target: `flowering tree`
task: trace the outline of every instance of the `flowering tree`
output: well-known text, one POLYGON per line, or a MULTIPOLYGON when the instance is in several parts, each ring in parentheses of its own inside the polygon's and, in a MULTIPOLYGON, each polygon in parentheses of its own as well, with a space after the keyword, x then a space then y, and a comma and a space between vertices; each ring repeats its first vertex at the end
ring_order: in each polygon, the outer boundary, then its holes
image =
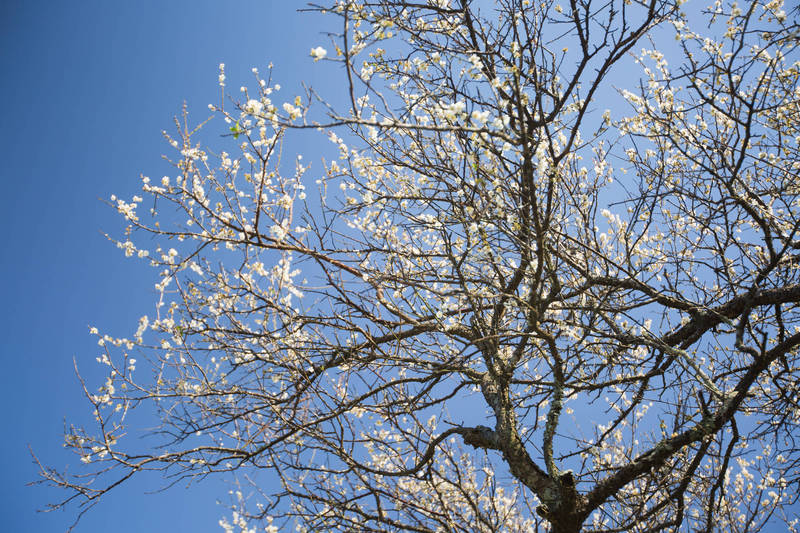
POLYGON ((340 63, 347 104, 339 110, 311 88, 285 102, 270 78, 256 72, 256 84, 210 108, 226 123, 217 153, 202 147, 185 120, 168 140, 177 152, 175 175, 143 183, 145 199, 111 200, 130 225, 118 244, 128 256, 145 257, 159 272, 157 314, 144 317, 130 340, 97 333, 108 378, 99 391, 87 388, 98 427, 69 429, 65 443, 87 464, 77 478, 43 467, 44 479, 69 491, 67 499, 88 506, 141 470, 160 470, 180 480, 228 472, 258 491, 221 524, 229 530, 297 523, 301 531, 676 531, 753 531, 769 521, 786 519, 796 494, 786 487, 798 481, 798 375, 800 336, 800 62, 800 27, 778 0, 693 7, 674 0, 572 0, 561 6, 549 0, 343 0, 324 8, 341 28, 330 44, 310 49, 314 59, 340 63), (331 141, 330 158, 281 160, 292 136, 319 134, 331 141), (145 450, 123 437, 126 416, 157 411, 162 423, 145 450), (265 484, 254 477, 260 468, 272 473, 265 484))

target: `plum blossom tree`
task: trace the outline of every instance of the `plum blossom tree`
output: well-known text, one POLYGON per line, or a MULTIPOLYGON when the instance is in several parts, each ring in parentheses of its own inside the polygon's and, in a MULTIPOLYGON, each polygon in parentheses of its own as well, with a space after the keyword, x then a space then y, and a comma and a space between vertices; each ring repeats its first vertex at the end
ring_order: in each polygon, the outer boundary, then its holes
POLYGON ((203 146, 185 116, 168 140, 176 151, 174 175, 142 183, 143 198, 111 199, 129 226, 117 243, 126 255, 145 258, 160 274, 155 316, 142 318, 132 339, 96 333, 109 374, 100 390, 86 389, 98 426, 69 428, 65 443, 86 463, 76 478, 43 466, 44 481, 65 488, 66 500, 88 508, 129 477, 151 469, 184 481, 233 473, 251 496, 240 495, 233 518, 220 522, 227 531, 290 526, 302 531, 752 531, 783 519, 794 531, 792 511, 799 476, 800 282, 800 25, 780 0, 693 6, 674 0, 415 0, 345 0, 310 8, 329 14, 339 34, 310 50, 314 60, 341 65, 343 106, 311 88, 284 100, 270 76, 256 72, 255 85, 210 107, 224 135, 215 150, 203 146), (162 423, 143 447, 126 436, 126 416, 156 412, 162 423), (329 144, 316 158, 282 157, 296 136, 319 136, 329 144))

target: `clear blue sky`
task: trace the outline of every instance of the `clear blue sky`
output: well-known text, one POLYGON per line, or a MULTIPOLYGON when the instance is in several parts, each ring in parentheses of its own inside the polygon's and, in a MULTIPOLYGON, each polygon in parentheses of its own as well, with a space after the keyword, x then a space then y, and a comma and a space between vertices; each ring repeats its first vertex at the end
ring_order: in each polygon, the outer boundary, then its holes
MULTIPOLYGON (((36 513, 61 494, 25 484, 38 479, 28 449, 30 445, 44 462, 57 468, 78 462, 61 447, 63 423, 87 421, 89 411, 73 369, 73 357, 92 388, 101 383, 96 339, 88 334, 89 324, 112 335, 131 336, 140 316, 153 311, 155 272, 140 261, 128 260, 103 234, 121 235, 122 219, 99 200, 114 194, 127 199, 140 189, 140 173, 157 178, 170 170, 160 155, 169 151, 160 133, 169 129, 184 100, 196 119, 206 118, 208 103, 219 101, 218 64, 224 61, 230 90, 252 81, 250 69, 274 62, 275 80, 291 92, 304 79, 323 92, 335 94, 340 77, 334 64, 314 64, 309 54, 310 47, 328 44, 323 17, 296 14, 306 0, 76 0, 0 0, 0 95, 3 106, 0 122, 0 176, 2 183, 0 221, 5 237, 0 255, 2 329, 0 387, 4 438, 0 442, 0 531, 33 533, 65 531, 76 518, 76 510, 36 513)), ((212 480, 187 490, 183 484, 157 495, 144 494, 164 484, 158 476, 140 478, 117 489, 84 517, 75 532, 218 532, 218 520, 229 512, 216 502, 230 487, 212 480)))
MULTIPOLYGON (((36 479, 37 471, 28 454, 29 445, 50 465, 63 466, 76 460, 61 448, 63 422, 81 422, 89 414, 72 367, 74 356, 92 387, 99 384, 96 341, 87 332, 90 324, 115 335, 131 336, 139 316, 153 310, 153 271, 140 262, 128 260, 101 233, 121 235, 121 219, 98 199, 115 194, 128 198, 140 187, 139 175, 161 176, 167 168, 160 156, 168 151, 160 132, 170 127, 184 100, 199 119, 207 116, 207 103, 218 102, 217 64, 225 62, 230 89, 251 81, 250 68, 274 61, 276 80, 287 88, 299 87, 299 79, 310 79, 317 88, 324 85, 321 74, 335 70, 335 65, 314 65, 308 49, 329 41, 322 33, 324 19, 295 13, 305 2, 298 0, 144 0, 137 2, 86 0, 77 1, 9 0, 0 3, 0 90, 3 106, 0 127, 0 175, 3 187, 0 221, 5 237, 0 255, 3 282, 1 402, 5 424, 0 449, 2 476, 0 507, 5 532, 63 532, 75 519, 75 512, 35 513, 59 494, 25 484, 36 479)), ((120 488, 82 519, 76 532, 220 531, 217 522, 227 511, 214 503, 228 488, 212 483, 188 489, 181 485, 157 496, 142 493, 159 485, 156 476, 120 488)))

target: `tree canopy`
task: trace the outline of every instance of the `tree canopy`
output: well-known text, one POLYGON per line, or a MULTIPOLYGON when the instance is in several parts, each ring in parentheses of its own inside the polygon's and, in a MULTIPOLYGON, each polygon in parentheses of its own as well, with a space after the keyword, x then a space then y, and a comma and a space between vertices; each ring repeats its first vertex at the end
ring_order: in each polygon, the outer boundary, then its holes
POLYGON ((226 529, 297 527, 299 531, 750 531, 783 519, 793 528, 798 468, 800 305, 800 38, 799 13, 779 0, 695 5, 677 0, 343 0, 309 9, 328 14, 333 34, 309 49, 314 60, 338 63, 342 77, 323 88, 304 87, 295 98, 257 69, 252 86, 228 93, 223 65, 218 79, 224 94, 201 131, 184 115, 166 137, 173 149, 174 175, 142 182, 142 197, 110 200, 128 226, 116 242, 126 255, 144 258, 160 275, 155 316, 144 316, 131 339, 97 332, 108 380, 98 389, 85 385, 97 427, 69 427, 65 442, 85 464, 73 475, 43 465, 44 481, 66 489, 64 502, 89 507, 126 479, 151 469, 180 480, 230 474, 248 487, 226 529), (143 443, 126 434, 126 418, 138 413, 157 414, 161 424, 143 443), (319 139, 319 154, 289 155, 295 135, 319 139), (211 146, 199 141, 212 129, 211 146))

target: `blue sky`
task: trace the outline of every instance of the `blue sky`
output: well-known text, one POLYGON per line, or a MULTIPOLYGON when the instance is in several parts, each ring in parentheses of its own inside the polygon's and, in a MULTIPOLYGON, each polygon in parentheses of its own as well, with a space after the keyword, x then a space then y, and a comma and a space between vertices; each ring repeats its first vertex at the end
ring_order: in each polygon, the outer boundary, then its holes
MULTIPOLYGON (((320 76, 334 65, 313 64, 308 49, 327 42, 321 18, 295 13, 305 2, 290 0, 181 0, 136 2, 12 0, 0 3, 0 91, 4 105, 0 129, 0 174, 4 190, 0 217, 5 236, 0 262, 3 284, 2 403, 5 437, 0 444, 2 476, 0 503, 6 531, 47 532, 65 530, 76 518, 74 512, 35 513, 59 494, 25 484, 36 479, 37 470, 28 453, 28 445, 49 465, 62 466, 76 461, 61 448, 63 422, 82 422, 89 412, 73 369, 73 357, 91 386, 99 384, 96 339, 88 334, 89 324, 122 337, 135 331, 137 318, 153 309, 155 273, 141 262, 128 260, 102 234, 119 235, 123 226, 118 215, 100 200, 114 194, 129 198, 140 186, 139 174, 161 176, 167 167, 160 155, 168 151, 160 131, 170 128, 185 99, 196 119, 205 118, 207 103, 218 102, 217 65, 223 61, 231 88, 251 81, 250 69, 275 62, 275 80, 288 88, 298 87, 301 78, 323 86, 320 76)), ((142 494, 163 484, 155 475, 119 488, 81 520, 76 532, 113 531, 220 531, 217 522, 227 511, 214 502, 229 488, 214 482, 187 489, 183 484, 157 496, 142 494)))
MULTIPOLYGON (((207 103, 219 102, 218 64, 224 61, 230 90, 253 80, 249 69, 274 62, 274 80, 293 92, 304 79, 323 92, 336 94, 337 68, 334 64, 312 62, 309 48, 329 43, 322 17, 296 14, 305 0, 141 0, 137 2, 82 0, 75 2, 36 0, 7 0, 0 3, 0 90, 3 106, 0 130, 1 223, 5 237, 0 258, 4 303, 1 308, 3 327, 0 415, 7 422, 0 446, 1 489, 0 508, 4 531, 37 532, 65 531, 76 519, 76 510, 36 513, 61 494, 26 484, 37 479, 37 469, 29 455, 29 445, 48 466, 61 467, 78 462, 60 447, 64 422, 86 423, 89 411, 73 369, 73 357, 91 388, 101 382, 96 339, 87 332, 90 325, 112 335, 131 336, 140 316, 154 310, 156 273, 140 261, 128 260, 102 233, 120 236, 123 225, 118 213, 101 202, 114 194, 127 199, 140 189, 140 173, 157 178, 171 169, 160 156, 169 151, 160 131, 170 129, 185 100, 196 120, 207 117, 207 103)), ((156 495, 144 494, 165 484, 158 476, 144 477, 118 488, 82 519, 75 532, 220 531, 217 522, 228 511, 216 503, 230 487, 215 479, 187 489, 184 483, 156 495)), ((314 146, 299 147, 311 157, 314 146)))

